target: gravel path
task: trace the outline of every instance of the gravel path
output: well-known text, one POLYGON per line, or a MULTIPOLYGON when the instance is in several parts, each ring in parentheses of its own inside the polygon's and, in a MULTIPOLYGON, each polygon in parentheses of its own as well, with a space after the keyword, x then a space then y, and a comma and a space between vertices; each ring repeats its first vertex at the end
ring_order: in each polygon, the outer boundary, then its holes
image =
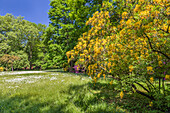
POLYGON ((44 73, 46 71, 15 71, 13 72, 0 72, 0 75, 10 75, 19 74, 23 74, 36 73, 44 73))

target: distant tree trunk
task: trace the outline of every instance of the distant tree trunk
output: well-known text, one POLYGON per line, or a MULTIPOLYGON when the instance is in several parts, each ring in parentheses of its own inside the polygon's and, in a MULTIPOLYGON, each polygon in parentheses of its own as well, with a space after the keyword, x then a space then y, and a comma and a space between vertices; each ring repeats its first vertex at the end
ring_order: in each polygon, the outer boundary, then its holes
POLYGON ((13 63, 11 66, 13 72, 13 63))
POLYGON ((30 69, 31 71, 32 64, 31 60, 30 63, 30 69))
POLYGON ((75 71, 73 68, 76 61, 76 59, 74 59, 69 62, 70 66, 70 70, 68 71, 72 72, 75 71))
POLYGON ((30 48, 30 62, 29 60, 30 64, 30 69, 31 71, 32 63, 32 48, 33 48, 31 43, 30 48))

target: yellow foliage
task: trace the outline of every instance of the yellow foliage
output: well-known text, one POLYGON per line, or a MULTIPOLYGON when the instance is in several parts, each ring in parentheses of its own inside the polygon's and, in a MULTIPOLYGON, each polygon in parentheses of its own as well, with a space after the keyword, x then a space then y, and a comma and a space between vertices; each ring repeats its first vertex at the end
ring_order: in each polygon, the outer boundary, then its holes
POLYGON ((122 17, 123 19, 127 17, 128 13, 127 12, 123 12, 122 15, 122 17))
POLYGON ((151 83, 153 83, 154 79, 152 76, 150 79, 151 83))
POLYGON ((0 67, 0 72, 1 72, 5 69, 3 67, 0 67))
POLYGON ((170 80, 170 75, 166 75, 165 78, 166 80, 170 80))
POLYGON ((143 19, 149 17, 149 11, 147 10, 143 11, 141 11, 139 15, 140 15, 141 19, 143 19))
POLYGON ((107 77, 105 76, 107 75, 103 74, 104 79, 107 77))
POLYGON ((140 5, 137 4, 135 7, 134 12, 136 12, 140 10, 140 5))
POLYGON ((102 73, 98 73, 97 77, 100 78, 101 74, 102 73))
POLYGON ((158 63, 161 68, 163 65, 162 61, 159 61, 158 63))
POLYGON ((111 81, 110 84, 111 86, 113 83, 113 81, 111 81))
POLYGON ((120 96, 120 97, 122 100, 124 95, 123 91, 121 91, 120 96))
POLYGON ((151 101, 149 104, 150 108, 151 107, 153 106, 153 102, 151 101))
POLYGON ((147 73, 149 74, 153 74, 154 73, 153 68, 154 67, 148 66, 147 69, 147 73))
POLYGON ((111 62, 108 63, 108 68, 111 68, 111 62))
POLYGON ((132 72, 133 70, 133 66, 131 64, 129 67, 129 71, 132 72))
POLYGON ((94 75, 94 83, 98 82, 97 81, 96 77, 94 75))
MULTIPOLYGON (((134 6, 132 2, 128 1, 128 5, 120 16, 122 18, 115 27, 110 21, 110 16, 108 11, 104 11, 94 13, 92 18, 88 18, 90 19, 86 22, 86 25, 90 25, 93 27, 89 31, 83 34, 83 37, 80 38, 76 47, 75 51, 66 53, 69 61, 70 55, 79 60, 87 70, 88 74, 94 79, 94 81, 101 77, 101 74, 105 78, 106 74, 115 74, 114 72, 121 74, 121 73, 132 72, 136 66, 136 69, 139 65, 143 65, 148 69, 146 69, 148 74, 153 74, 155 70, 150 66, 146 67, 143 62, 151 63, 148 65, 154 65, 152 66, 159 65, 161 68, 163 64, 162 61, 166 58, 152 50, 152 48, 156 50, 166 50, 162 53, 166 53, 168 49, 169 40, 167 40, 169 35, 168 33, 168 25, 170 22, 167 17, 162 15, 169 15, 169 7, 165 8, 164 6, 168 6, 165 0, 159 1, 161 0, 154 0, 154 3, 151 4, 149 1, 143 0, 139 0, 138 4, 136 4, 134 9, 130 9, 129 6, 134 6), (151 41, 153 47, 150 46, 149 41, 151 41), (103 69, 104 73, 98 73, 102 71, 103 69), (153 63, 153 58, 155 60, 153 63), (162 6, 162 2, 164 3, 162 6)), ((152 81, 152 77, 149 79, 152 81)), ((169 53, 166 54, 169 55, 169 53)), ((112 84, 112 82, 109 83, 112 84)))

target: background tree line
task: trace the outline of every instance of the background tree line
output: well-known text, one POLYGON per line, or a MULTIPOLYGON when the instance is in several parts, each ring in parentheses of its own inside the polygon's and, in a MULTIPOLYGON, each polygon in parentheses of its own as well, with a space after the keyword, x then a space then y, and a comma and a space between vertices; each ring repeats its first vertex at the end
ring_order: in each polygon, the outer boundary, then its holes
POLYGON ((100 10, 103 0, 73 0, 75 1, 69 0, 52 0, 50 4, 51 7, 48 13, 50 20, 49 26, 47 28, 45 25, 32 23, 26 20, 21 16, 17 17, 11 14, 7 14, 4 16, 0 16, 0 66, 5 67, 5 70, 30 69, 36 68, 38 69, 57 68, 61 68, 65 62, 67 62, 66 52, 72 49, 77 43, 78 39, 83 33, 88 31, 92 27, 85 25, 86 21, 91 17, 96 10, 100 10))
POLYGON ((0 58, 1 66, 5 67, 7 69, 5 70, 16 69, 30 68, 37 67, 41 68, 41 67, 42 62, 46 62, 42 59, 42 57, 45 52, 43 47, 44 47, 43 41, 44 39, 43 35, 45 31, 46 26, 41 24, 37 24, 30 22, 26 20, 25 21, 23 17, 16 17, 10 14, 6 14, 5 16, 0 16, 0 58))

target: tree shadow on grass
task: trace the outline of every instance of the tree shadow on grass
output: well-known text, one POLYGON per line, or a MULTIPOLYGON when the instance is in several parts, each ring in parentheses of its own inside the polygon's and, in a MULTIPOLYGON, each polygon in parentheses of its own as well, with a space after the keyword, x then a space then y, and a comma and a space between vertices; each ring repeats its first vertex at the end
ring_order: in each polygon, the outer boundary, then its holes
POLYGON ((49 101, 41 102, 38 97, 37 95, 27 94, 23 95, 17 95, 10 98, 5 99, 0 101, 0 113, 12 113, 10 112, 15 113, 61 113, 59 112, 63 113, 62 109, 64 109, 66 104, 62 104, 62 103, 57 105, 53 105, 54 101, 49 101), (31 98, 34 97, 34 99, 31 98))
POLYGON ((119 94, 120 92, 115 90, 116 84, 109 85, 108 83, 96 83, 95 87, 94 84, 90 82, 82 85, 70 85, 68 89, 63 89, 59 92, 61 97, 56 98, 58 99, 45 100, 41 101, 39 95, 35 94, 27 93, 29 94, 16 94, 12 96, 7 97, 5 98, 4 96, 3 100, 0 100, 0 112, 4 113, 5 112, 9 112, 20 113, 18 112, 25 113, 31 113, 29 112, 36 113, 78 113, 85 112, 90 113, 88 112, 97 113, 105 113, 126 112, 132 112, 136 111, 137 112, 141 112, 141 110, 145 110, 148 109, 145 104, 148 103, 148 99, 145 103, 145 98, 142 97, 136 94, 136 96, 132 97, 132 95, 127 93, 124 94, 124 98, 120 100, 119 94), (63 95, 66 95, 66 97, 62 98, 63 95), (120 109, 115 107, 120 106, 120 109), (142 107, 146 107, 147 108, 142 108, 142 107))
POLYGON ((120 99, 120 91, 117 91, 115 88, 117 84, 113 84, 111 85, 107 83, 96 83, 94 87, 94 84, 90 82, 84 85, 72 85, 67 92, 63 92, 69 95, 66 102, 68 104, 65 106, 69 105, 70 102, 79 109, 80 107, 83 112, 103 113, 124 112, 133 112, 131 113, 138 112, 150 112, 154 111, 156 112, 160 112, 162 111, 155 110, 151 107, 149 107, 149 102, 151 101, 147 98, 139 94, 135 93, 131 93, 124 91, 124 95, 123 99, 120 99))
POLYGON ((3 100, 0 101, 0 112, 4 113, 8 112, 12 112, 17 113, 22 112, 26 113, 31 112, 35 112, 33 111, 37 112, 39 107, 45 105, 45 103, 37 103, 35 102, 39 99, 35 96, 37 95, 31 94, 16 94, 10 97, 3 97, 3 100), (34 97, 34 99, 30 99, 33 97, 34 97))
MULTIPOLYGON (((98 83, 94 88, 94 86, 90 81, 89 83, 82 85, 71 85, 69 88, 66 92, 62 92, 68 95, 67 100, 66 100, 64 105, 60 105, 63 106, 65 106, 64 110, 65 109, 70 105, 75 106, 72 108, 79 108, 80 111, 83 112, 103 113, 112 113, 117 110, 115 110, 114 106, 111 105, 113 104, 108 104, 109 102, 104 100, 104 97, 107 100, 109 100, 109 98, 114 99, 117 94, 117 92, 114 93, 110 91, 104 90, 107 86, 107 84, 105 83, 98 83)), ((111 101, 110 103, 112 103, 111 101)), ((67 110, 66 112, 68 112, 67 110)), ((75 110, 74 112, 76 112, 75 110)))
MULTIPOLYGON (((90 87, 93 85, 93 84, 89 82, 89 83, 81 85, 70 85, 68 89, 64 89, 60 91, 60 95, 67 95, 66 98, 65 97, 63 101, 62 99, 64 98, 60 98, 60 97, 54 100, 46 101, 46 100, 41 101, 42 97, 40 98, 38 94, 27 93, 25 94, 14 94, 11 96, 9 95, 5 97, 1 97, 0 104, 0 112, 5 113, 5 112, 9 112, 20 113, 18 112, 25 113, 31 113, 29 112, 38 113, 71 113, 76 112, 76 113, 80 112, 84 112, 103 113, 112 113, 113 111, 113 106, 110 105, 105 102, 104 103, 100 97, 101 94, 102 96, 102 91, 96 93, 97 90, 99 90, 98 87, 90 87), (96 89, 94 90, 93 88, 94 88, 96 89)), ((105 84, 97 84, 104 87, 105 87, 105 84)))

